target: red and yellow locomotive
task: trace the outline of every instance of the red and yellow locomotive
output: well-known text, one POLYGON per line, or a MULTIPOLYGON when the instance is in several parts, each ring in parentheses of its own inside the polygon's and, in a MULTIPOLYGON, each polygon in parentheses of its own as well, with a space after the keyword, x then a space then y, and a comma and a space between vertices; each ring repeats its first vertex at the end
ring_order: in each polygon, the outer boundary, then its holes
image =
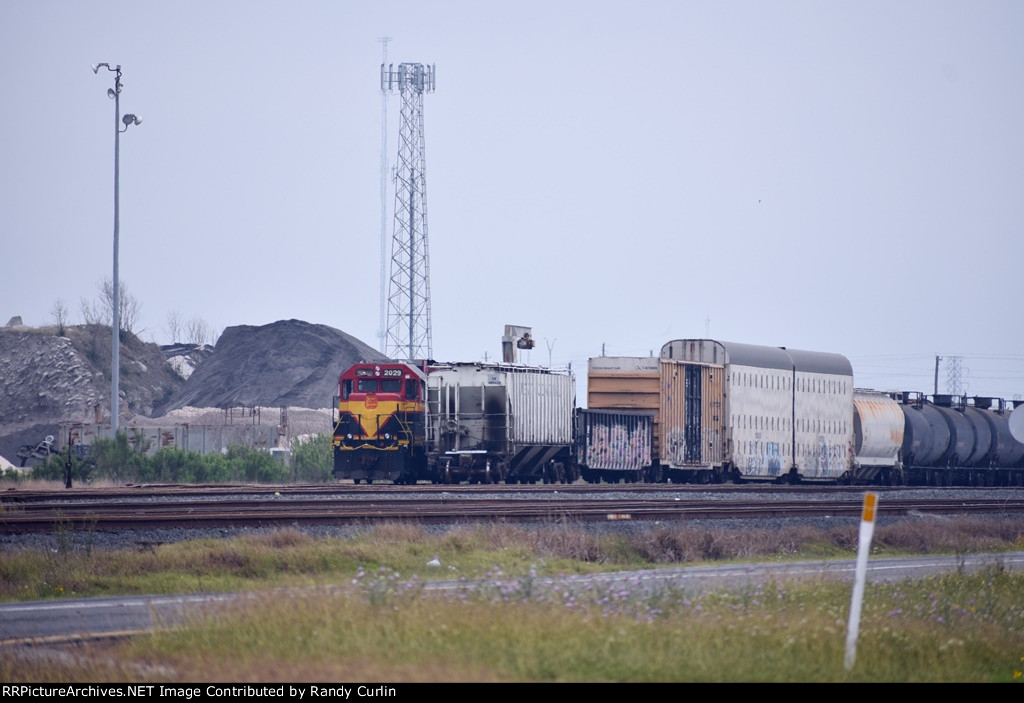
POLYGON ((365 479, 368 484, 375 479, 389 480, 401 484, 411 484, 426 474, 425 419, 425 373, 409 363, 357 363, 344 372, 339 379, 338 420, 333 434, 334 476, 340 479, 351 478, 356 484, 365 479))

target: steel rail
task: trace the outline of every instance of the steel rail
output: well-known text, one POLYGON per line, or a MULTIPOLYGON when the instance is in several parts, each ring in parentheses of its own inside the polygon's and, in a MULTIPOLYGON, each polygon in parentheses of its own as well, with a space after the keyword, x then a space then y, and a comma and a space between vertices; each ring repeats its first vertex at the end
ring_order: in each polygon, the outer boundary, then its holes
MULTIPOLYGON (((44 531, 65 528, 107 530, 132 529, 313 525, 382 521, 437 522, 552 522, 637 520, 658 521, 737 518, 741 519, 840 516, 858 516, 862 507, 859 500, 756 500, 550 499, 546 500, 481 498, 386 499, 246 500, 178 502, 138 501, 115 503, 27 504, 0 513, 0 532, 44 531)), ((920 514, 996 514, 1019 515, 1024 513, 1024 500, 954 498, 950 499, 897 499, 880 502, 881 516, 920 514)))

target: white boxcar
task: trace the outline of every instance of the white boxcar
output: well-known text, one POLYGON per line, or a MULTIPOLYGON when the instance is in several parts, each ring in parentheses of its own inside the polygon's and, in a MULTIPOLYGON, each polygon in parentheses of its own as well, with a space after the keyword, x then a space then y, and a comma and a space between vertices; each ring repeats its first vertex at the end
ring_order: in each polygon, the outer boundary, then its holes
POLYGON ((853 375, 851 363, 843 355, 799 350, 786 350, 794 361, 794 417, 798 423, 794 435, 797 448, 794 461, 800 475, 806 478, 839 479, 851 471, 853 463, 853 375))
POLYGON ((427 379, 427 434, 428 460, 435 465, 440 480, 527 481, 569 479, 570 453, 576 382, 570 373, 526 366, 478 363, 457 363, 429 368, 427 379))
POLYGON ((853 381, 852 366, 842 355, 699 339, 685 339, 668 342, 662 349, 661 359, 686 363, 725 366, 724 418, 726 425, 726 449, 720 465, 713 463, 705 468, 743 477, 772 478, 787 475, 813 479, 837 479, 851 468, 853 433, 852 408, 853 381))

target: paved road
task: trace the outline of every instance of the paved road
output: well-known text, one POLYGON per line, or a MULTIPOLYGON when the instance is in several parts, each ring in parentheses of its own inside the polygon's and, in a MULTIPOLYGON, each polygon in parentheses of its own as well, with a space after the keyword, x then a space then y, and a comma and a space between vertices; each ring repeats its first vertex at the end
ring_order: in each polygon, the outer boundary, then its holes
MULTIPOLYGON (((244 598, 245 593, 171 596, 135 596, 12 603, 0 604, 0 645, 57 642, 93 637, 135 634, 180 624, 186 615, 244 598)), ((855 565, 853 560, 698 566, 534 579, 534 589, 557 585, 562 589, 606 584, 635 589, 650 589, 671 586, 695 593, 713 588, 742 588, 771 580, 798 578, 825 578, 852 581, 855 565)), ((962 569, 969 572, 993 565, 1016 571, 1024 571, 1024 551, 999 554, 874 559, 869 562, 868 581, 875 582, 917 578, 962 569)), ((423 588, 429 592, 454 591, 468 587, 466 581, 429 581, 423 588)))

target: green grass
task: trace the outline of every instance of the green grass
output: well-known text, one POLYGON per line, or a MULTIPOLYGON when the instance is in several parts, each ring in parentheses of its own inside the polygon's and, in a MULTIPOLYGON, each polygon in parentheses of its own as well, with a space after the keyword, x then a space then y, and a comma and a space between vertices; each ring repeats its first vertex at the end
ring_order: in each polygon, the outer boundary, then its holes
POLYGON ((257 594, 218 614, 197 618, 184 628, 126 642, 80 647, 78 662, 41 665, 16 661, 0 652, 0 679, 23 681, 390 681, 529 681, 648 682, 652 681, 851 682, 1008 682, 1024 680, 1024 576, 993 569, 977 574, 956 574, 903 583, 872 585, 867 589, 856 665, 849 673, 842 667, 850 586, 826 581, 765 583, 741 591, 693 594, 670 588, 642 595, 632 588, 592 586, 581 591, 541 590, 529 575, 478 593, 457 591, 441 596, 424 593, 414 580, 401 580, 389 571, 367 572, 346 589, 257 594))
MULTIPOLYGON (((227 609, 192 621, 185 627, 127 641, 85 643, 66 656, 48 660, 13 649, 0 650, 0 681, 635 681, 882 681, 981 682, 1024 681, 1024 575, 993 570, 868 587, 856 667, 849 673, 842 666, 850 586, 829 581, 767 582, 741 590, 702 592, 665 588, 648 593, 632 586, 547 587, 537 576, 639 568, 717 559, 852 558, 856 529, 748 531, 710 530, 683 524, 624 535, 596 536, 574 527, 549 525, 536 530, 504 525, 466 527, 436 535, 409 524, 389 524, 346 538, 314 538, 295 530, 160 545, 134 550, 94 549, 92 532, 57 527, 53 549, 0 552, 0 597, 7 600, 132 593, 177 593, 201 591, 252 591, 227 609), (422 589, 429 578, 484 579, 484 585, 471 591, 467 585, 438 596, 422 589)), ((1024 545, 1024 523, 1019 520, 962 520, 904 524, 877 529, 874 552, 881 554, 1019 549, 1024 545)))
POLYGON ((227 539, 206 539, 158 545, 137 550, 103 550, 90 548, 91 534, 58 529, 53 537, 57 547, 51 550, 13 550, 0 554, 0 600, 26 600, 61 597, 230 591, 325 584, 350 579, 361 566, 372 570, 382 566, 407 574, 418 572, 433 578, 479 577, 495 566, 511 574, 524 573, 542 557, 545 573, 580 573, 598 570, 598 565, 553 554, 546 558, 538 555, 539 543, 521 540, 527 534, 485 528, 453 531, 443 536, 429 536, 418 527, 394 524, 375 528, 353 538, 315 538, 293 529, 227 539), (426 566, 436 556, 442 563, 441 567, 426 566))
MULTIPOLYGON (((53 549, 10 549, 0 553, 0 601, 129 594, 157 594, 243 590, 327 584, 350 580, 360 566, 370 571, 383 567, 404 575, 417 574, 424 578, 479 578, 496 568, 511 576, 522 576, 535 569, 541 575, 588 573, 599 570, 649 568, 653 566, 728 560, 816 558, 852 558, 856 542, 855 526, 830 529, 793 528, 765 531, 713 530, 678 525, 652 527, 650 531, 598 536, 572 526, 543 526, 537 530, 507 525, 472 526, 434 535, 415 525, 394 523, 372 528, 348 538, 315 538, 294 529, 226 539, 210 539, 117 550, 95 549, 92 530, 75 530, 61 523, 53 533, 53 549), (426 566, 435 557, 442 563, 440 567, 426 566)), ((919 553, 960 553, 1024 548, 1024 520, 960 520, 901 524, 877 529, 873 549, 875 555, 919 553)))

